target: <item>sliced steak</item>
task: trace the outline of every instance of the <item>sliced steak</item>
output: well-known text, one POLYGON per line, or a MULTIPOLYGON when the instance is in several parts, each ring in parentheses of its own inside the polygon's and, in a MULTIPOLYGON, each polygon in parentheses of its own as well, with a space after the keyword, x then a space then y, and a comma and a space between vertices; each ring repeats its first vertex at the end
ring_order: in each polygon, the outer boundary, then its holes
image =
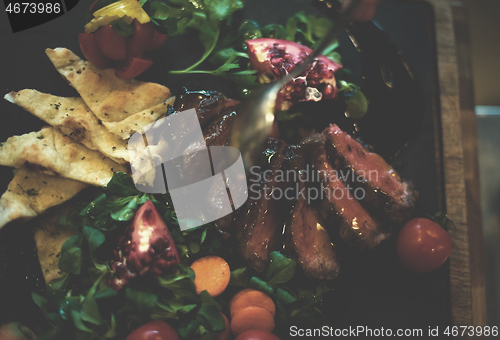
POLYGON ((258 168, 252 168, 251 174, 254 175, 249 178, 249 197, 246 203, 237 212, 232 224, 232 231, 235 233, 238 245, 238 249, 241 256, 248 261, 249 265, 257 271, 261 271, 265 270, 268 264, 268 255, 271 251, 280 249, 282 242, 281 233, 284 222, 284 216, 281 212, 277 201, 273 198, 272 193, 276 185, 274 178, 274 172, 279 169, 283 160, 282 151, 286 144, 281 140, 277 140, 270 138, 266 141, 266 146, 259 159, 258 168))
POLYGON ((310 156, 310 163, 314 173, 311 177, 320 182, 323 195, 323 199, 320 210, 321 217, 326 221, 328 225, 338 228, 339 235, 347 244, 354 248, 361 250, 367 250, 372 249, 386 239, 390 237, 390 233, 383 228, 368 212, 348 189, 338 176, 338 171, 332 167, 327 156, 325 143, 326 139, 324 135, 320 134, 315 134, 302 142, 301 147, 305 148, 310 156))
POLYGON ((348 134, 344 132, 336 125, 332 125, 323 132, 327 139, 327 153, 335 168, 339 169, 343 169, 343 175, 352 185, 364 189, 364 201, 378 211, 390 222, 398 226, 402 225, 406 221, 411 218, 416 199, 416 195, 408 183, 404 182, 393 168, 380 156, 365 149, 360 143, 355 140, 348 134))
POLYGON ((216 91, 207 91, 203 90, 199 91, 189 91, 184 88, 182 93, 177 98, 174 105, 174 109, 177 111, 182 111, 195 108, 201 125, 203 127, 227 108, 237 105, 240 102, 226 97, 221 93, 216 91))
POLYGON ((299 196, 285 229, 286 241, 285 251, 294 257, 306 276, 315 279, 334 279, 339 274, 339 267, 336 254, 328 233, 323 225, 320 221, 317 210, 313 206, 308 204, 306 199, 299 196))
POLYGON ((230 133, 232 127, 236 116, 236 111, 239 106, 235 106, 228 108, 224 109, 222 113, 217 116, 210 124, 203 129, 203 134, 205 138, 205 142, 207 146, 223 146, 228 145, 229 141, 230 133))
POLYGON ((287 216, 285 227, 285 252, 295 259, 307 277, 318 279, 333 279, 338 275, 339 269, 337 258, 333 245, 323 222, 320 218, 317 208, 309 202, 308 189, 313 186, 309 173, 310 167, 310 150, 302 145, 291 145, 286 147, 283 153, 285 157, 281 170, 284 178, 281 183, 281 189, 286 195, 284 201, 287 205, 287 216))

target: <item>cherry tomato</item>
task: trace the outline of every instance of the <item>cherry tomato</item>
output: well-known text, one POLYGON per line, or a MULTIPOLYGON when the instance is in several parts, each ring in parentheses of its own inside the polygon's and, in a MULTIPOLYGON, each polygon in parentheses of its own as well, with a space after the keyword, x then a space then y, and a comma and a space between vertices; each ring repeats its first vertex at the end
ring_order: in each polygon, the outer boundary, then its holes
POLYGON ((98 48, 108 57, 112 59, 119 60, 125 60, 127 56, 126 55, 126 41, 124 37, 118 35, 113 29, 111 25, 107 25, 99 28, 95 33, 95 42, 98 48))
POLYGON ((172 326, 162 321, 156 320, 145 324, 142 326, 136 329, 130 334, 129 334, 125 340, 180 340, 179 336, 176 330, 172 326))
POLYGON ((14 322, 0 326, 0 339, 5 340, 36 340, 35 334, 28 328, 21 324, 17 322, 14 322))
POLYGON ((452 247, 452 241, 450 235, 436 223, 426 218, 414 218, 406 223, 401 230, 397 242, 397 251, 399 259, 408 270, 420 273, 429 272, 439 267, 447 260, 450 255, 452 247))
POLYGON ((80 48, 86 59, 96 66, 100 68, 108 68, 111 64, 111 59, 105 56, 102 52, 97 46, 95 42, 94 33, 79 33, 79 40, 80 48))
POLYGON ((166 34, 162 34, 154 30, 152 39, 146 51, 148 52, 153 51, 157 49, 162 46, 167 38, 167 36, 166 34))
POLYGON ((245 331, 239 335, 237 336, 235 340, 281 340, 277 336, 270 332, 264 330, 254 329, 253 330, 249 330, 245 331))
POLYGON ((153 62, 149 59, 142 58, 138 57, 133 57, 128 59, 117 68, 116 67, 115 73, 118 78, 125 79, 130 79, 135 77, 139 75, 152 66, 153 62))
POLYGON ((136 18, 134 20, 134 25, 135 31, 133 35, 127 39, 126 45, 126 49, 127 57, 134 57, 139 56, 147 50, 151 44, 155 30, 152 21, 144 24, 139 23, 136 18))

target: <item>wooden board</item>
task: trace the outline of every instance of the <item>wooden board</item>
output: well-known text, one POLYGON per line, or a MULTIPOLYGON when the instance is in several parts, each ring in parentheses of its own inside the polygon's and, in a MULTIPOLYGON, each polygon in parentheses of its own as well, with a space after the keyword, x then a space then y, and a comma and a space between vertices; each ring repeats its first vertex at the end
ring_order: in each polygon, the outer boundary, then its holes
MULTIPOLYGON (((452 324, 457 326, 466 325, 484 325, 485 319, 484 274, 482 266, 482 246, 478 238, 482 237, 480 223, 468 223, 467 213, 474 213, 478 209, 470 206, 475 201, 466 199, 466 191, 464 169, 473 169, 474 153, 474 147, 464 150, 464 145, 475 145, 475 135, 463 134, 463 131, 472 131, 470 128, 463 130, 464 124, 470 125, 462 119, 471 115, 462 116, 461 111, 466 105, 461 105, 459 94, 463 96, 472 96, 471 90, 459 93, 459 73, 458 62, 463 76, 465 67, 471 68, 462 52, 458 61, 452 9, 449 0, 428 0, 434 9, 436 24, 436 40, 440 94, 442 149, 442 163, 444 175, 444 189, 447 214, 455 224, 456 230, 450 231, 453 241, 453 248, 450 260, 450 283, 452 324), (471 253, 475 256, 472 269, 471 266, 471 253), (468 157, 464 165, 464 155, 468 157), (471 234, 472 241, 468 240, 471 234)), ((470 189, 475 193, 477 184, 470 177, 470 189)), ((465 39, 458 30, 458 38, 465 39)))

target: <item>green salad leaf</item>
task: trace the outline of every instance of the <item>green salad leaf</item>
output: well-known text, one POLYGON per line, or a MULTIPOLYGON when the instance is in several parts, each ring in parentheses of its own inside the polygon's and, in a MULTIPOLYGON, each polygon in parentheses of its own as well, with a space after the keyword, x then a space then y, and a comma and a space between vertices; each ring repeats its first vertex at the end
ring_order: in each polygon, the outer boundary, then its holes
POLYGON ((291 280, 295 273, 296 267, 296 263, 293 259, 285 257, 285 256, 278 252, 274 251, 269 254, 270 263, 266 274, 266 278, 271 286, 273 286, 276 284, 285 283, 291 280))
POLYGON ((81 268, 83 261, 83 252, 81 248, 83 240, 83 236, 80 234, 71 237, 66 240, 61 249, 61 255, 59 261, 59 267, 63 272, 70 273, 78 276, 81 272, 81 268))

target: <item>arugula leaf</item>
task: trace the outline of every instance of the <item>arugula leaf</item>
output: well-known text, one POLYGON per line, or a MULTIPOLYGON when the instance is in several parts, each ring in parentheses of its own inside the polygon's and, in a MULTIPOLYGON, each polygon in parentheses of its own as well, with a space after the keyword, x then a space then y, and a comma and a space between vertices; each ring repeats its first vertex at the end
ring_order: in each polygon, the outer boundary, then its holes
POLYGON ((276 251, 274 251, 269 254, 270 263, 266 273, 266 279, 268 280, 268 284, 272 286, 276 284, 285 283, 291 280, 295 273, 296 267, 296 262, 292 259, 287 257, 276 251))
POLYGON ((250 278, 249 275, 249 268, 245 266, 246 267, 241 267, 231 271, 231 273, 229 285, 240 286, 247 287, 250 278))
POLYGON ((81 226, 81 218, 78 213, 78 212, 74 210, 66 214, 60 215, 56 218, 55 225, 57 229, 62 230, 70 230, 74 232, 78 232, 80 230, 81 226))
POLYGON ((70 277, 69 273, 65 273, 64 275, 59 278, 54 279, 47 283, 46 287, 47 291, 50 295, 56 295, 60 292, 64 295, 67 289, 70 277))
POLYGON ((142 193, 136 189, 135 185, 131 176, 126 173, 122 172, 116 172, 108 183, 106 188, 111 194, 119 196, 134 196, 142 193))
POLYGON ((107 191, 112 195, 108 197, 104 192, 84 207, 78 216, 87 218, 86 222, 90 223, 91 226, 103 231, 109 231, 114 229, 117 225, 116 221, 120 222, 129 221, 133 218, 138 208, 148 200, 152 200, 159 209, 165 212, 170 208, 162 204, 151 195, 143 193, 137 190, 134 185, 131 176, 122 172, 116 172, 107 186, 107 191))
POLYGON ((134 289, 127 287, 125 291, 125 297, 134 307, 136 309, 142 314, 146 315, 150 315, 158 300, 158 295, 153 293, 134 289))
POLYGON ((210 20, 216 20, 223 21, 228 19, 234 12, 243 8, 244 2, 240 0, 203 0, 204 3, 210 16, 210 20))
POLYGON ((113 289, 108 287, 102 290, 97 291, 94 295, 94 298, 97 300, 102 299, 113 298, 117 296, 118 296, 118 292, 117 292, 113 289))
POLYGON ((234 12, 243 8, 243 1, 239 0, 178 0, 170 1, 171 5, 162 2, 156 1, 151 4, 149 14, 158 24, 166 28, 170 36, 180 35, 190 30, 198 31, 198 38, 204 49, 204 51, 200 59, 192 65, 183 70, 179 70, 169 71, 173 74, 182 74, 191 72, 207 59, 214 49, 217 44, 220 34, 220 28, 222 23, 228 21, 234 12))
POLYGON ((202 302, 201 306, 197 313, 197 317, 201 324, 206 328, 211 331, 223 331, 225 328, 225 322, 220 312, 222 308, 210 295, 206 290, 205 290, 200 293, 200 297, 202 302))
POLYGON ((83 236, 80 234, 71 237, 66 240, 63 245, 61 249, 61 255, 59 261, 59 267, 61 271, 77 275, 81 274, 81 268, 83 261, 83 252, 81 247, 83 240, 83 236))
POLYGON ((158 278, 159 285, 164 288, 171 292, 178 299, 182 298, 187 299, 190 301, 195 301, 199 298, 196 293, 196 288, 193 281, 195 276, 194 272, 188 265, 178 264, 178 273, 173 273, 163 277, 158 278))
POLYGON ((116 210, 112 211, 110 215, 113 220, 120 221, 129 221, 133 219, 137 210, 139 206, 145 203, 149 198, 145 193, 144 195, 140 196, 128 197, 114 202, 110 202, 110 206, 114 205, 116 210))
POLYGON ((287 40, 287 33, 283 26, 279 24, 271 24, 264 26, 262 29, 262 33, 263 37, 277 39, 283 39, 287 40))
POLYGON ((89 244, 89 250, 92 257, 96 249, 104 243, 105 239, 105 235, 100 231, 96 229, 91 227, 85 226, 82 230, 83 235, 88 242, 89 244))
POLYGON ((118 35, 122 37, 127 37, 133 35, 135 32, 135 28, 133 23, 129 24, 128 24, 122 19, 117 19, 119 20, 112 21, 110 24, 112 27, 114 31, 118 35))
POLYGON ((93 292, 91 289, 87 295, 82 304, 81 317, 83 321, 86 321, 96 325, 101 325, 105 323, 100 314, 98 306, 94 297, 92 296, 93 292))

